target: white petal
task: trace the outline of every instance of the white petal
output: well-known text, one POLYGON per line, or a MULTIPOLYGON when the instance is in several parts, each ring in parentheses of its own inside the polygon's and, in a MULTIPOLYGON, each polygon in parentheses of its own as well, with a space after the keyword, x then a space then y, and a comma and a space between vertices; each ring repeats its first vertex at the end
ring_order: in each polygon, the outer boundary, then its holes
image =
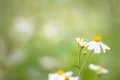
POLYGON ((108 70, 106 69, 102 69, 101 72, 104 73, 108 73, 108 70))
POLYGON ((48 76, 48 80, 53 80, 53 77, 50 73, 48 76))
POLYGON ((70 77, 70 80, 78 80, 78 77, 70 77))
POLYGON ((96 53, 100 53, 101 49, 100 51, 100 43, 98 42, 96 42, 96 45, 94 51, 96 53))
POLYGON ((110 48, 106 45, 104 43, 100 42, 100 44, 104 53, 105 53, 106 49, 110 50, 110 48))
POLYGON ((78 43, 80 40, 80 38, 75 38, 75 39, 78 43))
POLYGON ((92 41, 88 43, 88 48, 89 50, 93 50, 95 48, 96 44, 96 42, 92 41))
POLYGON ((88 42, 84 42, 84 46, 87 47, 88 46, 88 42))
POLYGON ((89 67, 91 70, 95 70, 96 72, 97 68, 94 64, 90 64, 89 67))
POLYGON ((65 80, 65 76, 61 76, 60 78, 56 79, 57 80, 65 80))
POLYGON ((63 74, 65 76, 71 76, 73 73, 74 72, 70 71, 63 74))
POLYGON ((49 74, 49 79, 47 80, 57 80, 60 76, 54 73, 55 74, 49 74))

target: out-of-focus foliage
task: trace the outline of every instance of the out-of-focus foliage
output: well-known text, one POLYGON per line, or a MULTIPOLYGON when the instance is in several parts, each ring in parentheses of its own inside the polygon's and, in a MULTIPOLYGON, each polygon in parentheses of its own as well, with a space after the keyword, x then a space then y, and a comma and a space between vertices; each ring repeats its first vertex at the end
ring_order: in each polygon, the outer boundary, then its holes
MULTIPOLYGON (((90 41, 94 35, 99 35, 103 37, 102 41, 108 45, 112 49, 105 54, 96 55, 92 58, 90 62, 101 65, 109 69, 109 74, 101 76, 101 80, 118 80, 120 72, 120 60, 119 56, 120 48, 119 44, 120 38, 119 34, 120 26, 120 0, 0 0, 0 80, 48 80, 48 74, 60 69, 67 71, 72 70, 76 76, 77 73, 76 68, 72 67, 73 65, 77 64, 77 46, 75 42, 75 37, 82 37, 90 41)), ((92 80, 95 78, 96 74, 90 70, 86 67, 82 75, 84 80, 92 80)))

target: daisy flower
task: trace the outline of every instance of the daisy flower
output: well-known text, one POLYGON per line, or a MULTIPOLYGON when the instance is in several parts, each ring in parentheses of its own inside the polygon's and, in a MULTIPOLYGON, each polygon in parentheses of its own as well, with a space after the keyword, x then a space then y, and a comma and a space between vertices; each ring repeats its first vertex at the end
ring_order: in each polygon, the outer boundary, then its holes
POLYGON ((83 41, 85 40, 81 38, 75 38, 76 41, 79 46, 83 48, 87 46, 87 42, 83 41))
POLYGON ((78 77, 67 76, 63 76, 58 80, 78 80, 78 77))
POLYGON ((92 64, 90 64, 89 67, 91 70, 96 71, 97 74, 102 74, 103 73, 104 74, 108 73, 108 70, 100 66, 92 64))
MULTIPOLYGON (((55 73, 53 73, 49 74, 49 79, 47 80, 62 80, 62 77, 67 76, 71 76, 73 73, 71 71, 63 73, 65 72, 61 70, 60 70, 55 73)), ((64 79, 63 78, 63 80, 64 80, 64 79)))
POLYGON ((93 50, 95 52, 93 53, 98 53, 98 55, 101 51, 101 48, 105 54, 106 50, 110 50, 110 48, 108 46, 101 42, 101 37, 97 36, 94 36, 93 41, 90 41, 87 45, 89 50, 93 50))

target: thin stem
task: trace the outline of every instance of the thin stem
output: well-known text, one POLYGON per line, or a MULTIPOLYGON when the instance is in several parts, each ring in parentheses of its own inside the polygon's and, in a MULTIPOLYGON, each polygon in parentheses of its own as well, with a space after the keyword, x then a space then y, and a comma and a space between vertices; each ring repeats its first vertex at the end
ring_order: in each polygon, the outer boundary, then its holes
POLYGON ((87 57, 83 63, 83 64, 80 69, 80 72, 82 72, 83 68, 87 62, 89 58, 93 51, 93 49, 88 55, 87 57))
POLYGON ((78 65, 80 68, 80 59, 82 54, 81 51, 82 53, 82 48, 79 48, 78 59, 78 65))
POLYGON ((78 44, 78 51, 79 49, 78 56, 78 68, 79 66, 78 70, 79 68, 78 76, 78 80, 80 80, 80 60, 82 53, 82 49, 84 48, 80 48, 78 44))

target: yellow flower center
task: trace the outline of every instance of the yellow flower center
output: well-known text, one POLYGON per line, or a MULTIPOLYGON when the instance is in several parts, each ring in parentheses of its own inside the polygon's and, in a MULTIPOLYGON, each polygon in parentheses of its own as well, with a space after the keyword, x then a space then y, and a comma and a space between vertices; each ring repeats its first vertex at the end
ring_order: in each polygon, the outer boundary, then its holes
POLYGON ((65 76, 65 80, 70 80, 70 76, 65 76))
POLYGON ((57 72, 58 75, 62 75, 64 72, 65 71, 59 70, 57 72))
POLYGON ((94 41, 99 42, 101 39, 102 38, 98 36, 94 36, 93 39, 94 41))

